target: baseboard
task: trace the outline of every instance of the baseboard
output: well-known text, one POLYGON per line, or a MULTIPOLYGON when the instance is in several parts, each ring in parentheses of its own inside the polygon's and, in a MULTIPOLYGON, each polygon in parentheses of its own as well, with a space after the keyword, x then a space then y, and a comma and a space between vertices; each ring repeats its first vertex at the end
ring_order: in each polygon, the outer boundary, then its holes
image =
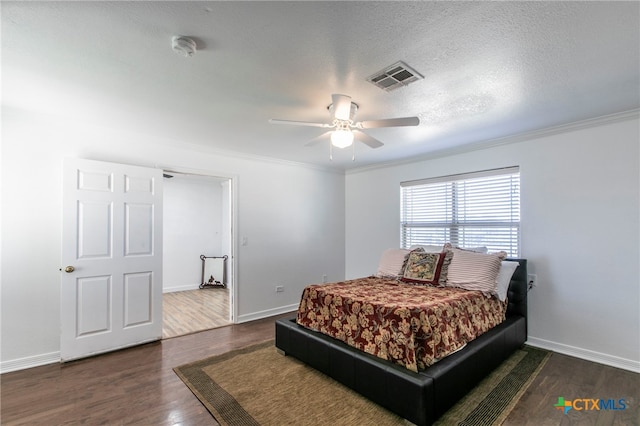
MULTIPOLYGON (((19 359, 4 361, 0 362, 0 374, 6 373, 49 364, 61 362, 60 352, 53 352, 44 354, 27 357, 19 359)), ((242 323, 247 322, 296 311, 298 307, 297 302, 296 304, 285 306, 244 315, 238 315, 236 323, 242 323)), ((174 290, 178 291, 182 290, 174 290)))
POLYGON ((0 374, 31 368, 54 363, 59 363, 61 359, 60 356, 60 352, 53 352, 12 360, 0 362, 0 374))
POLYGON ((531 346, 540 348, 586 360, 614 367, 638 373, 640 373, 640 362, 618 357, 568 345, 533 337, 528 337, 526 344, 531 346))
POLYGON ((252 321, 269 317, 286 313, 291 312, 297 311, 299 303, 295 304, 271 309, 243 315, 238 315, 236 323, 242 323, 252 321))
POLYGON ((194 290, 200 289, 198 284, 192 284, 190 285, 175 286, 171 287, 163 288, 163 293, 167 293, 183 291, 194 290))

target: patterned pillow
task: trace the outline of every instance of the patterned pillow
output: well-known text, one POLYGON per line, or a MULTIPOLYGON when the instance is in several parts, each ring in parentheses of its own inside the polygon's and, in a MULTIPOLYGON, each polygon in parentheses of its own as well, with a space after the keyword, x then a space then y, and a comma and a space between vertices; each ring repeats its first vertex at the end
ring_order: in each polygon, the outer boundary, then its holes
POLYGON ((478 290, 488 294, 491 293, 495 294, 497 289, 497 285, 496 281, 502 264, 501 263, 508 253, 502 252, 486 254, 457 249, 453 249, 453 258, 449 267, 446 286, 458 287, 470 290, 478 290))
POLYGON ((406 249, 387 249, 382 254, 376 274, 377 277, 385 278, 390 277, 397 278, 402 275, 404 268, 404 264, 406 257, 410 251, 406 249))
POLYGON ((404 282, 420 284, 427 284, 439 286, 444 286, 447 278, 447 271, 453 255, 452 251, 445 251, 437 253, 431 253, 418 250, 414 250, 409 253, 403 275, 401 279, 404 282))

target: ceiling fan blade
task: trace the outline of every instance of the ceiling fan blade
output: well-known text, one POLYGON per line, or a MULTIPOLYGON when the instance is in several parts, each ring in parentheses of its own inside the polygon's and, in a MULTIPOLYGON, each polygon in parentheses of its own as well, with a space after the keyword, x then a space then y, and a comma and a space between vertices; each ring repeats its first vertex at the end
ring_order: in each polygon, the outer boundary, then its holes
POLYGON ((420 124, 420 121, 418 117, 405 117, 401 118, 383 119, 377 120, 363 121, 356 124, 358 128, 368 129, 369 128, 394 127, 407 126, 416 126, 420 124))
POLYGON ((297 125, 302 126, 321 127, 326 128, 332 127, 332 125, 325 123, 308 122, 300 121, 285 120, 275 119, 270 119, 269 122, 271 124, 297 125))
POLYGON ((350 120, 351 104, 351 97, 346 95, 336 94, 332 94, 333 110, 333 118, 341 120, 350 120))
POLYGON ((315 138, 312 139, 305 143, 305 146, 313 146, 330 139, 332 132, 333 131, 328 131, 315 138))
POLYGON ((382 147, 384 144, 380 141, 361 131, 357 130, 353 130, 354 137, 368 146, 375 149, 376 148, 382 147))

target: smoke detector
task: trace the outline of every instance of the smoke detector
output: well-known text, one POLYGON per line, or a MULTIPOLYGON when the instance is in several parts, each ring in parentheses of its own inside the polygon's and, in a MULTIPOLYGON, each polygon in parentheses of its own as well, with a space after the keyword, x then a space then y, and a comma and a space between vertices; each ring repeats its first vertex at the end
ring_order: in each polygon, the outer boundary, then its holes
POLYGON ((196 51, 197 47, 195 41, 190 38, 181 36, 174 36, 172 39, 172 49, 177 53, 186 57, 190 57, 194 55, 196 51))

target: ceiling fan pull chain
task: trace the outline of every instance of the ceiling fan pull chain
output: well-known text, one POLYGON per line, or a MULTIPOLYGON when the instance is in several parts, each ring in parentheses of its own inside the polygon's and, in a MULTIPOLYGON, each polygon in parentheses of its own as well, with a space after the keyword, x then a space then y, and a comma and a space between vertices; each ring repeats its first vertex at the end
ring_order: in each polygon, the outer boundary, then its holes
POLYGON ((352 146, 352 162, 356 161, 355 160, 355 145, 357 144, 353 143, 352 146))
POLYGON ((332 156, 333 148, 332 150, 333 144, 331 143, 329 143, 330 152, 330 156, 329 157, 331 162, 333 159, 333 154, 332 156))

